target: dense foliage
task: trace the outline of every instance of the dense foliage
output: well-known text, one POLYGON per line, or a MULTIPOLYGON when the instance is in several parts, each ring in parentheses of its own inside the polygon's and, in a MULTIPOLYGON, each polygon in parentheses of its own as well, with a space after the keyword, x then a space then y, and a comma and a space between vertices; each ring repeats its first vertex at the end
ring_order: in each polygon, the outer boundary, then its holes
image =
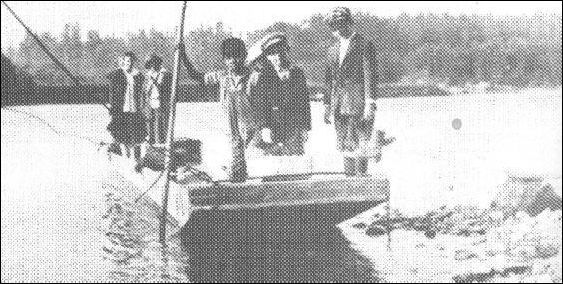
MULTIPOLYGON (((381 81, 385 82, 414 81, 438 82, 454 85, 483 82, 521 86, 545 86, 561 84, 561 15, 512 16, 496 17, 488 15, 459 16, 427 14, 413 16, 405 14, 390 18, 381 18, 366 14, 356 14, 356 28, 374 42, 381 81)), ((105 84, 104 75, 115 66, 116 56, 127 49, 136 52, 143 62, 151 53, 163 56, 168 67, 172 62, 174 35, 154 30, 132 33, 124 37, 102 36, 96 31, 87 31, 84 41, 79 25, 68 24, 59 38, 47 33, 39 35, 44 42, 64 64, 86 84, 105 84)), ((297 64, 304 68, 310 85, 322 85, 327 50, 334 40, 323 15, 314 15, 300 24, 277 23, 264 29, 247 34, 247 42, 251 44, 264 34, 274 31, 282 31, 287 34, 292 45, 292 56, 297 64)), ((51 85, 70 84, 68 80, 39 48, 31 37, 27 37, 17 49, 4 50, 5 55, 24 71, 30 74, 37 83, 51 85)), ((185 38, 190 56, 197 67, 204 71, 220 68, 219 43, 232 34, 221 23, 214 27, 191 27, 185 38)))

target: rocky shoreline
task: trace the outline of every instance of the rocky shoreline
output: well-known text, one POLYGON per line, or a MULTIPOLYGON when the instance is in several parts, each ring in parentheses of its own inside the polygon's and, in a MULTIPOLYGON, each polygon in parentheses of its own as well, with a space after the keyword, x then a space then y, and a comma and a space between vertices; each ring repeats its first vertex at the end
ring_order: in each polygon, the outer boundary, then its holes
POLYGON ((420 216, 404 216, 398 210, 393 210, 390 216, 385 215, 384 205, 374 210, 369 218, 353 224, 352 228, 367 236, 356 241, 358 249, 368 254, 376 269, 383 274, 382 278, 389 282, 438 282, 475 283, 498 282, 527 283, 561 283, 561 246, 562 234, 561 199, 558 186, 538 179, 516 179, 509 177, 506 183, 499 187, 499 192, 488 209, 466 206, 442 207, 420 216))

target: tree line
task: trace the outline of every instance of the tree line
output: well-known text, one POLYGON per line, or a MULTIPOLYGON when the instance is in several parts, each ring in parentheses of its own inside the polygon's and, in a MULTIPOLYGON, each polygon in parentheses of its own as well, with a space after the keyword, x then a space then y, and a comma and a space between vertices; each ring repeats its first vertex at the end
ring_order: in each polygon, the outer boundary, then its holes
MULTIPOLYGON (((372 40, 376 48, 375 54, 380 81, 384 83, 413 82, 439 82, 454 86, 470 83, 488 82, 494 84, 518 86, 552 86, 561 84, 561 15, 510 16, 429 14, 410 15, 406 14, 384 18, 358 12, 355 16, 356 29, 372 40)), ((120 53, 131 49, 143 62, 151 53, 164 57, 165 66, 170 67, 173 61, 174 35, 152 29, 148 31, 142 30, 122 37, 112 36, 102 36, 95 30, 86 31, 83 41, 83 32, 78 24, 67 24, 59 37, 46 32, 39 36, 48 48, 85 84, 106 84, 105 75, 116 66, 116 59, 120 53)), ((316 14, 299 24, 279 22, 260 30, 249 33, 246 40, 249 45, 267 33, 277 31, 286 33, 292 46, 291 55, 295 63, 303 68, 311 85, 322 87, 328 48, 334 43, 334 39, 323 15, 316 14)), ((28 74, 39 85, 67 85, 71 82, 40 49, 31 37, 27 36, 17 48, 4 49, 2 53, 13 62, 19 74, 28 74)), ((233 34, 219 22, 215 27, 200 26, 192 29, 186 34, 185 40, 189 56, 202 72, 221 68, 220 42, 233 34)), ((184 74, 180 82, 189 83, 189 79, 184 74)), ((4 67, 1 78, 4 82, 4 67)))

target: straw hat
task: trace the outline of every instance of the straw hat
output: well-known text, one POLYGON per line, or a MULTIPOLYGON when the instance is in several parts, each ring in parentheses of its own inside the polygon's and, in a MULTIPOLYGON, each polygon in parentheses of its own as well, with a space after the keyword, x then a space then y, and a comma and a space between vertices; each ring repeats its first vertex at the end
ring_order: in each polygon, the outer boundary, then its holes
POLYGON ((273 33, 268 35, 263 39, 262 46, 262 51, 264 52, 271 47, 275 45, 280 44, 284 45, 289 50, 289 46, 287 38, 284 33, 273 33))
POLYGON ((271 33, 265 36, 259 40, 249 48, 248 52, 248 56, 246 62, 249 65, 253 63, 264 54, 267 49, 277 44, 283 43, 289 50, 289 44, 286 35, 283 33, 277 32, 275 33, 271 33))

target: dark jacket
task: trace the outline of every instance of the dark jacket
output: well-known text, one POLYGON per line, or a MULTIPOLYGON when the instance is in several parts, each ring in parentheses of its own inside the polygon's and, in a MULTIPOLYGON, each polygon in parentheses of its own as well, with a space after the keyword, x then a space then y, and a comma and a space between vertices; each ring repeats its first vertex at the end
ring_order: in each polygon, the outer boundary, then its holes
POLYGON ((271 80, 268 74, 263 72, 264 68, 258 68, 251 71, 246 86, 246 100, 248 107, 250 110, 246 116, 246 120, 251 121, 254 128, 258 131, 264 128, 269 128, 271 123, 272 109, 267 93, 270 91, 271 85, 271 80))
MULTIPOLYGON (((123 113, 124 99, 125 93, 127 86, 127 80, 125 75, 121 69, 118 69, 113 71, 106 76, 109 81, 110 85, 109 99, 110 107, 110 114, 114 115, 123 113)), ((146 102, 143 90, 144 76, 139 72, 135 77, 135 100, 136 108, 138 112, 143 112, 146 102)))
MULTIPOLYGON (((168 114, 170 109, 170 102, 172 87, 172 75, 169 71, 165 71, 161 83, 159 84, 155 82, 158 89, 159 90, 160 108, 161 113, 168 114)), ((145 90, 145 113, 149 115, 151 106, 150 103, 150 99, 151 93, 147 91, 148 87, 145 90)), ((149 80, 153 80, 147 75, 145 79, 145 84, 149 84, 149 80)))
POLYGON ((299 131, 303 130, 307 131, 311 130, 311 113, 309 97, 306 78, 302 69, 296 67, 292 67, 289 72, 289 78, 285 80, 281 80, 271 66, 266 65, 262 70, 263 82, 267 86, 263 87, 263 94, 267 99, 266 103, 268 104, 265 110, 266 118, 266 127, 271 128, 274 135, 274 140, 281 140, 276 142, 283 142, 294 131, 299 131))
POLYGON ((359 34, 355 34, 351 39, 349 48, 342 64, 340 64, 339 59, 340 46, 337 42, 329 51, 329 58, 327 66, 325 80, 327 93, 324 97, 324 101, 325 105, 330 105, 330 109, 333 114, 338 111, 341 115, 362 115, 366 100, 376 98, 376 73, 372 43, 359 34))

